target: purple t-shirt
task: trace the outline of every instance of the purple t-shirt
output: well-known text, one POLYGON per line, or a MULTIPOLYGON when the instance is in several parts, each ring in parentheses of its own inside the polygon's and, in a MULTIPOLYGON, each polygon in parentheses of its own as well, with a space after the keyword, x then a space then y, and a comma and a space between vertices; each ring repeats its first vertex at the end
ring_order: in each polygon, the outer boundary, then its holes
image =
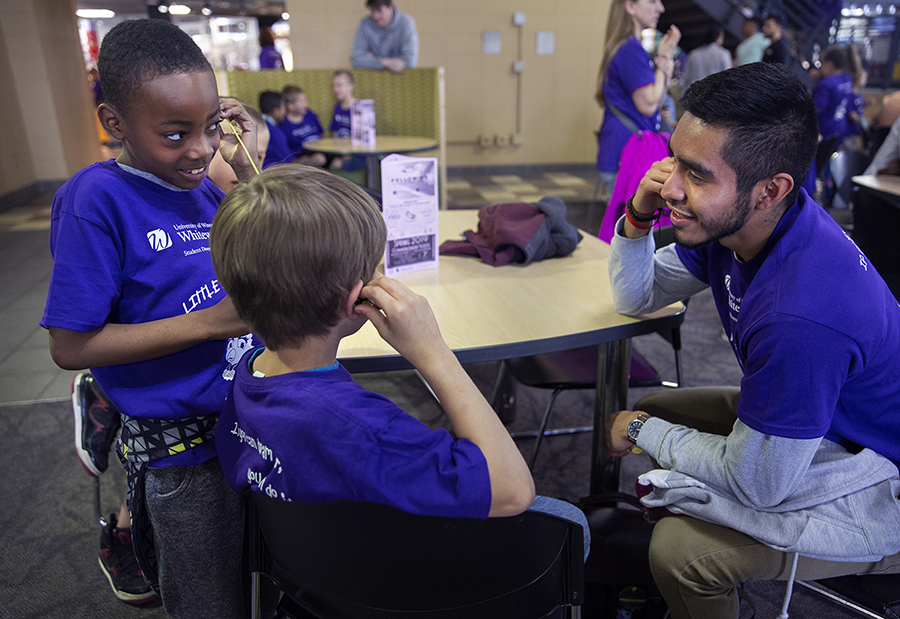
POLYGON ((330 130, 332 137, 343 138, 351 138, 351 110, 342 108, 340 102, 334 105, 332 121, 330 126, 330 130))
POLYGON ((217 450, 227 479, 235 491, 251 490, 291 501, 322 502, 344 499, 385 503, 415 514, 487 518, 491 501, 490 479, 485 458, 477 445, 465 439, 456 440, 445 430, 432 430, 406 413, 389 400, 357 385, 343 367, 265 377, 253 376, 249 367, 253 352, 239 365, 231 394, 227 400, 216 431, 217 450))
POLYGON ((678 256, 694 276, 711 286, 724 329, 743 371, 738 416, 748 426, 764 434, 800 439, 825 437, 848 446, 864 446, 900 463, 900 388, 898 356, 900 349, 900 306, 885 283, 863 253, 829 215, 802 190, 798 202, 785 213, 763 250, 749 262, 739 262, 731 251, 715 241, 693 251, 677 247, 678 256))
POLYGON ((846 74, 838 74, 823 78, 817 82, 812 92, 813 102, 816 108, 820 134, 825 138, 837 136, 840 143, 845 138, 859 133, 858 125, 848 117, 848 113, 855 112, 861 115, 862 109, 857 96, 852 89, 852 78, 846 74))
POLYGON ((289 147, 294 155, 304 153, 303 144, 310 141, 321 139, 323 131, 322 127, 316 114, 309 108, 300 123, 293 123, 286 116, 279 126, 283 131, 287 137, 289 147))
MULTIPOLYGON (((634 123, 639 130, 658 131, 660 123, 660 115, 658 109, 650 118, 638 112, 631 95, 641 87, 654 83, 656 79, 654 63, 650 56, 643 48, 637 38, 632 37, 623 42, 611 61, 603 89, 604 99, 617 108, 634 123)), ((603 171, 614 171, 618 169, 620 156, 625 144, 632 134, 615 116, 607 107, 600 129, 597 169, 603 171)))
MULTIPOLYGON (((223 193, 206 178, 198 189, 177 192, 120 168, 113 159, 93 165, 75 174, 57 193, 53 201, 50 240, 54 263, 42 326, 88 333, 108 323, 135 324, 176 316, 211 307, 227 296, 213 269, 209 253, 209 229, 223 193)), ((153 419, 178 419, 219 413, 240 356, 253 345, 252 336, 247 337, 205 342, 175 353, 147 361, 91 369, 95 376, 116 407, 130 416, 153 419)))
POLYGON ((292 152, 286 135, 280 126, 267 122, 270 136, 263 165, 264 169, 270 166, 291 161, 293 158, 292 152))
POLYGON ((260 68, 264 70, 267 69, 280 70, 284 70, 283 59, 276 49, 274 45, 262 47, 259 58, 260 62, 260 68))

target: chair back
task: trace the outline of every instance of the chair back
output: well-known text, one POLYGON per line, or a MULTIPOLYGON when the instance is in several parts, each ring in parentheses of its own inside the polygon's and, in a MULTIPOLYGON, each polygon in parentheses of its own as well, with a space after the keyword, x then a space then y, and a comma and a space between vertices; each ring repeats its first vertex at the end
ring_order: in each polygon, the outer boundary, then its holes
POLYGON ((830 171, 834 184, 834 190, 831 202, 828 206, 839 209, 850 209, 852 190, 852 176, 862 175, 871 162, 871 157, 861 151, 851 150, 840 150, 831 155, 829 162, 830 171))
POLYGON ((252 492, 248 513, 248 529, 251 571, 267 574, 288 597, 316 617, 361 619, 391 617, 418 618, 545 617, 562 607, 581 605, 584 596, 583 533, 579 525, 547 514, 528 512, 509 518, 476 519, 418 516, 378 503, 344 501, 316 503, 287 502, 252 492))

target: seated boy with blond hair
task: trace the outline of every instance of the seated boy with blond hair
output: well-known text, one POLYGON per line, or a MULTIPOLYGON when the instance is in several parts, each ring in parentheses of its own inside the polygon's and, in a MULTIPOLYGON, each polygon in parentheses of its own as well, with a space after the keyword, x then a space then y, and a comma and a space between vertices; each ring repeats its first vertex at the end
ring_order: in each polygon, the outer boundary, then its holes
MULTIPOLYGON (((210 240, 213 264, 238 313, 267 344, 247 353, 237 368, 232 391, 223 410, 216 437, 221 464, 232 487, 294 501, 319 502, 349 499, 385 503, 416 514, 471 517, 508 516, 524 512, 534 501, 534 485, 526 463, 498 417, 444 342, 428 302, 397 280, 375 275, 386 240, 386 227, 376 203, 353 183, 313 167, 284 165, 273 167, 229 193, 215 217, 210 240), (340 341, 359 330, 368 319, 381 336, 416 368, 432 388, 451 423, 454 435, 444 430, 431 430, 384 397, 361 388, 335 359, 340 341)), ((563 502, 545 499, 569 511, 578 509, 563 502)))

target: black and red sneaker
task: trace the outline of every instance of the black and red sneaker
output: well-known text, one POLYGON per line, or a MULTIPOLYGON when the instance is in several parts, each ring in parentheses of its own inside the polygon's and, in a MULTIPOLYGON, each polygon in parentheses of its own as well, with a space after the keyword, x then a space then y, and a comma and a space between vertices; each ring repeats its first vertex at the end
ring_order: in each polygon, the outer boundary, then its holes
POLYGON ((115 594, 121 600, 130 604, 140 605, 149 602, 157 597, 155 593, 144 579, 134 554, 131 541, 130 528, 116 528, 116 514, 111 514, 107 524, 102 528, 101 537, 99 563, 115 594))
POLYGON ((87 372, 81 372, 74 377, 72 389, 72 398, 75 423, 75 446, 81 462, 87 472, 94 477, 98 477, 107 470, 109 463, 109 453, 121 427, 121 422, 119 412, 106 396, 92 375, 87 372))

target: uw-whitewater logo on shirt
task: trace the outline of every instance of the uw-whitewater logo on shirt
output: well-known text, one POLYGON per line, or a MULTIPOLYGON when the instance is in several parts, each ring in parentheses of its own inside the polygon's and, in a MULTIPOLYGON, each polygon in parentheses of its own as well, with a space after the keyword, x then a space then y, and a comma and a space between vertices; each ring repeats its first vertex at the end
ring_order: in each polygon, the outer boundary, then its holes
POLYGON ((172 246, 172 241, 170 235, 162 229, 157 229, 147 233, 147 238, 152 248, 158 252, 166 249, 172 246))

